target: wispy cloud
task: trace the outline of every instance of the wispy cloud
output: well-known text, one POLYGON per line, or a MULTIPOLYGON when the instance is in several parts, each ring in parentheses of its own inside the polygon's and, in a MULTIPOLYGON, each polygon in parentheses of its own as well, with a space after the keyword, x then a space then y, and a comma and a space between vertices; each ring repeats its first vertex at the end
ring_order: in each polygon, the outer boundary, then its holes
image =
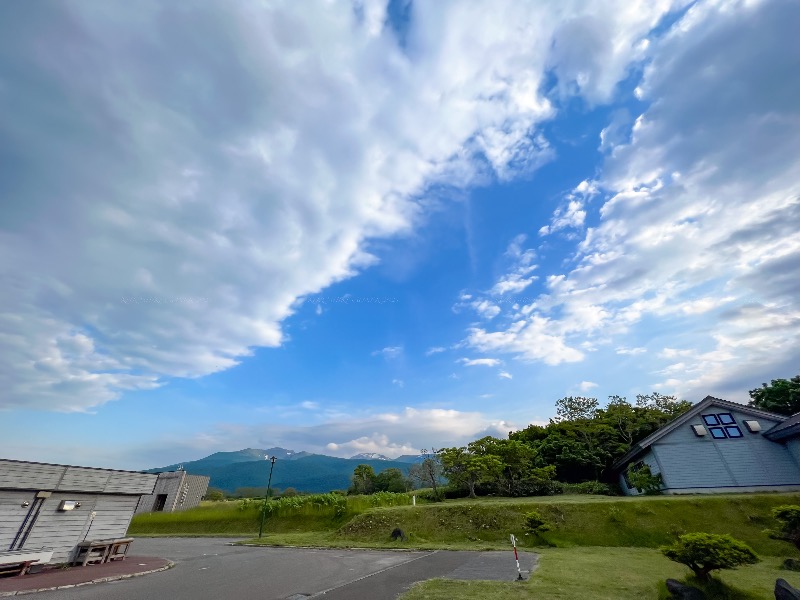
POLYGON ((461 358, 458 362, 467 367, 472 366, 484 366, 493 367, 501 364, 501 360, 494 358, 481 358, 475 359, 461 358))
POLYGON ((397 358, 402 355, 403 351, 403 346, 392 346, 390 347, 384 347, 383 349, 374 351, 370 354, 373 356, 382 356, 387 359, 393 359, 397 358))

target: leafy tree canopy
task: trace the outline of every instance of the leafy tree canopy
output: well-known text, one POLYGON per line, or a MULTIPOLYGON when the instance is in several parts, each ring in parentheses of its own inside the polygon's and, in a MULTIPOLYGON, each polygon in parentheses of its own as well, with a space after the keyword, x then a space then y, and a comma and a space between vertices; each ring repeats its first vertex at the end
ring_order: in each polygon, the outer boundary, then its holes
POLYGON ((748 391, 751 398, 749 405, 767 411, 785 415, 790 415, 800 412, 800 374, 790 379, 778 379, 772 380, 770 386, 762 382, 762 387, 748 391))
POLYGON ((671 560, 687 565, 700 581, 708 581, 710 571, 722 569, 732 569, 738 566, 757 563, 759 559, 752 549, 744 543, 728 535, 720 535, 704 533, 690 533, 681 536, 674 545, 661 548, 662 553, 671 560))

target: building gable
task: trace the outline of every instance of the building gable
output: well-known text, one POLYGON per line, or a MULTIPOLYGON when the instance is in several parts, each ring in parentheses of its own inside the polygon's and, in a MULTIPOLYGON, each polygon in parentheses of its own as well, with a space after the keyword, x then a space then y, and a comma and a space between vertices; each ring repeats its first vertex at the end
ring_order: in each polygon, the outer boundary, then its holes
MULTIPOLYGON (((744 426, 744 420, 761 422, 761 432, 765 431, 784 421, 786 417, 710 396, 709 395, 685 413, 634 445, 629 452, 615 463, 613 467, 615 471, 624 470, 628 464, 640 456, 651 446, 668 436, 676 441, 682 437, 688 442, 697 437, 711 436, 710 426, 705 426, 705 436, 698 436, 693 432, 691 425, 704 425, 703 415, 720 414, 733 414, 740 428, 744 426)), ((720 424, 724 429, 725 424, 720 424)))

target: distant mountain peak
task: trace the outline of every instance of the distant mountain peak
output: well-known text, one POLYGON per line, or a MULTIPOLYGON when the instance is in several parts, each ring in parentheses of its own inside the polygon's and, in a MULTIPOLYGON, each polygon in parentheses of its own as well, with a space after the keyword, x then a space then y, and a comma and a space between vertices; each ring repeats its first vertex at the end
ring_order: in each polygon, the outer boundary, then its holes
POLYGON ((360 453, 351 457, 350 460, 391 460, 384 455, 377 453, 360 453))

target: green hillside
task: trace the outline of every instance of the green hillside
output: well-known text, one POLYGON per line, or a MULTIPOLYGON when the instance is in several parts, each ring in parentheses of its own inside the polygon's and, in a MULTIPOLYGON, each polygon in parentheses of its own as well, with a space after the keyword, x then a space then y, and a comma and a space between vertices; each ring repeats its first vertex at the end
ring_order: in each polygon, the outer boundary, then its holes
MULTIPOLYGON (((354 460, 305 453, 299 458, 278 460, 275 464, 272 479, 272 486, 279 489, 291 487, 304 492, 321 493, 336 489, 348 489, 354 468, 360 464, 369 464, 378 473, 389 468, 399 468, 405 475, 411 464, 407 462, 380 460, 354 460)), ((220 452, 199 460, 183 463, 182 467, 189 474, 210 476, 210 486, 229 492, 234 492, 237 488, 254 487, 265 487, 268 481, 271 464, 262 458, 268 451, 250 449, 237 452, 220 452)), ((154 472, 172 469, 165 468, 150 470, 154 472)))

